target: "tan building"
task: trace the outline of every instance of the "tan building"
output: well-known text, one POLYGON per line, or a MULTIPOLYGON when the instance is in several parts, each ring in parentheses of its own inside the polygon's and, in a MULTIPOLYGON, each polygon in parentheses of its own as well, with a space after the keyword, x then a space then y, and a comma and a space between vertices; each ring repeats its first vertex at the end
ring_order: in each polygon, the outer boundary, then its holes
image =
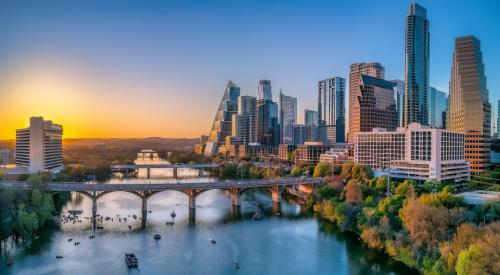
POLYGON ((491 107, 489 101, 489 92, 486 86, 486 77, 484 73, 484 65, 482 61, 482 53, 480 47, 480 41, 473 36, 456 37, 451 74, 449 102, 446 125, 448 129, 465 133, 465 159, 470 162, 472 174, 489 170, 490 164, 491 138, 491 107))
POLYGON ((331 145, 325 145, 320 142, 307 142, 301 145, 297 145, 297 149, 295 151, 295 162, 298 164, 313 164, 318 162, 320 158, 320 155, 331 149, 331 145))
POLYGON ((30 127, 16 130, 16 166, 25 167, 30 173, 34 173, 42 171, 46 171, 57 172, 63 169, 62 142, 63 127, 60 125, 52 123, 52 121, 46 121, 41 117, 30 117, 30 127))
POLYGON ((383 80, 385 76, 385 71, 383 66, 379 63, 355 63, 350 66, 349 81, 349 107, 348 130, 348 142, 352 144, 354 143, 354 134, 361 131, 361 113, 359 99, 362 95, 359 85, 362 77, 360 76, 365 75, 378 78, 383 80))
POLYGON ((464 133, 457 132, 423 126, 417 123, 412 123, 406 128, 399 128, 395 131, 386 131, 382 129, 377 129, 372 132, 361 132, 356 135, 354 157, 355 163, 360 163, 368 165, 374 169, 389 171, 392 178, 409 179, 420 181, 431 179, 442 181, 449 181, 454 183, 463 182, 469 179, 470 171, 469 165, 464 158, 464 133))

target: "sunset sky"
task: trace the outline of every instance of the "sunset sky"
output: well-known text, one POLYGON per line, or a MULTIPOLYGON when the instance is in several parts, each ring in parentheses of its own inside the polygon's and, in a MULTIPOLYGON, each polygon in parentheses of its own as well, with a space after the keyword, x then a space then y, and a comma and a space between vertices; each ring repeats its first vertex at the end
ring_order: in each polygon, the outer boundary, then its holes
MULTIPOLYGON (((408 1, 142 1, 62 1, 0 1, 0 139, 15 139, 15 129, 27 126, 30 116, 42 116, 64 126, 64 137, 196 137, 207 134, 227 81, 232 80, 241 87, 242 94, 256 95, 258 79, 266 78, 272 81, 274 100, 281 88, 287 94, 298 97, 300 122, 304 108, 317 109, 317 81, 332 76, 347 77, 350 63, 378 61, 386 67, 386 79, 404 78, 404 27, 408 1)), ((431 43, 430 84, 448 93, 453 44, 456 36, 473 34, 480 39, 491 102, 496 118, 497 102, 500 97, 500 1, 427 1, 417 1, 427 9, 430 22, 431 43)))

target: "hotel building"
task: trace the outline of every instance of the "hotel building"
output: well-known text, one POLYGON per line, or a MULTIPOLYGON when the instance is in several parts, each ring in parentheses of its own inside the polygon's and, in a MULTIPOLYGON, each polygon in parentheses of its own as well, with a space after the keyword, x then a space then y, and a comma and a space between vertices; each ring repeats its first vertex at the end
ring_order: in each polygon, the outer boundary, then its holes
POLYGON ((46 121, 41 117, 30 117, 30 127, 16 130, 16 166, 25 167, 29 173, 34 173, 44 171, 57 172, 63 169, 62 142, 63 127, 50 121, 46 121))
POLYGON ((344 142, 345 138, 345 79, 340 77, 335 77, 323 80, 318 82, 318 120, 320 141, 326 144, 332 144, 338 142, 344 142))
POLYGON ((375 129, 371 132, 358 132, 355 137, 354 156, 354 162, 368 165, 374 169, 389 170, 391 178, 411 179, 419 181, 434 179, 441 181, 449 181, 455 183, 462 182, 469 179, 470 171, 469 164, 465 161, 464 146, 465 137, 463 133, 433 128, 416 123, 412 123, 406 128, 399 128, 395 131, 387 131, 383 129, 375 129))

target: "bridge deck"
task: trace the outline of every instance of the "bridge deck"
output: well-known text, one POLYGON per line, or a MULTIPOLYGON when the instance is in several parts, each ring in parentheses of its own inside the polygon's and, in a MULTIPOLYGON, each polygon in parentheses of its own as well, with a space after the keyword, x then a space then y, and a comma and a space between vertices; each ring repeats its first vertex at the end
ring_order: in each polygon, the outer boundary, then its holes
MULTIPOLYGON (((286 186, 304 184, 317 184, 321 182, 321 178, 310 178, 284 178, 265 180, 251 180, 235 181, 237 180, 225 181, 220 180, 206 183, 198 182, 166 183, 142 183, 120 184, 92 183, 70 182, 53 182, 45 184, 46 189, 49 191, 132 191, 154 191, 177 190, 187 190, 191 189, 206 190, 214 189, 245 188, 252 188, 277 186, 286 186)), ((0 181, 0 189, 31 189, 32 185, 27 182, 4 181, 0 181)))
POLYGON ((119 165, 112 165, 110 166, 112 170, 132 169, 149 168, 184 168, 199 169, 203 169, 216 168, 220 166, 219 164, 181 164, 183 165, 175 164, 121 164, 119 165))

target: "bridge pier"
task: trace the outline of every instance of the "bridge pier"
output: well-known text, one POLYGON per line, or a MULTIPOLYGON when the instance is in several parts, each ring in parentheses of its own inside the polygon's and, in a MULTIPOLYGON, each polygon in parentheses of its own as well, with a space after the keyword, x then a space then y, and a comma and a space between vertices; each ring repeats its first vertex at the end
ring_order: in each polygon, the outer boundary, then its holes
POLYGON ((142 225, 144 228, 146 224, 147 214, 147 196, 143 196, 142 199, 142 225))
POLYGON ((281 203, 279 202, 274 202, 273 200, 272 205, 272 214, 275 215, 281 215, 281 203))
POLYGON ((272 202, 277 202, 277 203, 281 202, 281 195, 282 189, 277 185, 273 185, 270 189, 271 192, 272 202))
POLYGON ((238 191, 233 191, 235 192, 230 192, 231 194, 231 198, 232 206, 240 207, 241 205, 241 193, 238 191))
POLYGON ((147 179, 150 179, 151 175, 151 171, 150 168, 146 168, 147 170, 147 179))
POLYGON ((189 194, 189 207, 190 211, 191 209, 195 209, 196 207, 196 199, 195 195, 191 194, 190 196, 189 194))
POLYGON ((173 169, 173 178, 176 179, 178 178, 178 169, 179 168, 175 167, 173 169))
POLYGON ((93 191, 92 194, 92 227, 94 231, 96 229, 97 215, 97 196, 95 191, 93 191))
POLYGON ((189 222, 189 226, 194 226, 195 224, 195 218, 196 212, 196 208, 189 208, 189 216, 188 220, 189 222))

